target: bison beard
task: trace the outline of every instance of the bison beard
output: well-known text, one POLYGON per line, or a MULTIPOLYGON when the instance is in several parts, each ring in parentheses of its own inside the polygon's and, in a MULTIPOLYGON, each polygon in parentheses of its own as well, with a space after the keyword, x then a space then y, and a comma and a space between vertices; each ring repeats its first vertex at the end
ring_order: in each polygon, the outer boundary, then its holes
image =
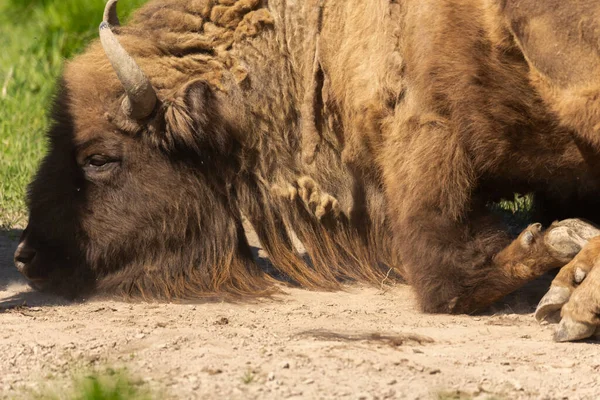
POLYGON ((506 226, 492 216, 487 204, 517 192, 534 192, 540 217, 545 223, 557 217, 595 217, 598 211, 596 149, 588 138, 590 126, 599 126, 593 104, 577 98, 591 93, 587 86, 564 101, 552 77, 539 71, 556 71, 532 50, 549 45, 531 35, 522 15, 516 15, 511 2, 435 0, 375 1, 367 10, 360 0, 294 2, 247 0, 152 1, 137 12, 130 24, 120 28, 112 0, 101 28, 102 46, 97 42, 67 66, 54 112, 55 124, 50 133, 50 151, 30 189, 30 223, 21 245, 36 250, 36 257, 17 264, 38 286, 82 296, 90 286, 101 292, 124 294, 135 297, 168 299, 269 293, 274 282, 254 261, 243 230, 242 214, 248 218, 275 268, 301 287, 335 289, 345 280, 380 282, 386 277, 405 279, 414 286, 423 310, 431 312, 470 312, 479 310, 550 269, 566 263, 537 224, 531 226, 512 242, 506 226), (293 246, 294 234, 302 243, 309 260, 293 246), (77 276, 88 284, 64 284, 77 276))

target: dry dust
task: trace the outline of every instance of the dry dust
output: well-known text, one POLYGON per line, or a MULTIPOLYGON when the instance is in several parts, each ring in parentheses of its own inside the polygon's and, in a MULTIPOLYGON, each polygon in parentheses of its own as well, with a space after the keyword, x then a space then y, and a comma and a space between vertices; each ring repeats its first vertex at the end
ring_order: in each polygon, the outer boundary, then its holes
POLYGON ((344 292, 326 293, 292 289, 278 299, 249 304, 133 304, 116 301, 92 301, 82 304, 70 304, 60 299, 32 292, 19 277, 11 262, 18 232, 0 234, 0 398, 11 398, 42 384, 63 385, 75 371, 96 367, 125 367, 166 398, 195 399, 339 399, 435 399, 444 393, 461 392, 462 398, 539 399, 595 399, 600 397, 598 342, 557 344, 551 341, 552 326, 538 326, 531 312, 549 283, 547 279, 505 300, 488 314, 475 316, 424 315, 417 310, 410 288, 402 285, 389 288, 348 287, 344 292))

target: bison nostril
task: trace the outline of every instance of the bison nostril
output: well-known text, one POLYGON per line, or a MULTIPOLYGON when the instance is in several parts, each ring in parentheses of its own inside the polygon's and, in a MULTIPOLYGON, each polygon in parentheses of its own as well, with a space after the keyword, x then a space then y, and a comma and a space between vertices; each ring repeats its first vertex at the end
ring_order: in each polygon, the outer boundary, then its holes
POLYGON ((15 253, 14 259, 16 263, 28 264, 31 263, 34 258, 36 254, 36 251, 32 248, 28 247, 24 244, 20 244, 15 253))

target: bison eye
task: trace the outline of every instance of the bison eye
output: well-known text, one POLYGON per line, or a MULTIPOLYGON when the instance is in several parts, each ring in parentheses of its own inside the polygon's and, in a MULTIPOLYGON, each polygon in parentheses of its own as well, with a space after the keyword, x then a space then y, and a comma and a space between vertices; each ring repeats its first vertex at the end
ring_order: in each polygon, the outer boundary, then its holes
POLYGON ((112 171, 120 164, 120 160, 109 156, 96 154, 91 156, 86 159, 82 167, 85 173, 87 178, 92 179, 96 179, 105 177, 109 176, 112 171))
POLYGON ((88 159, 88 165, 90 166, 97 167, 101 167, 107 164, 109 161, 108 159, 102 156, 93 156, 88 159))

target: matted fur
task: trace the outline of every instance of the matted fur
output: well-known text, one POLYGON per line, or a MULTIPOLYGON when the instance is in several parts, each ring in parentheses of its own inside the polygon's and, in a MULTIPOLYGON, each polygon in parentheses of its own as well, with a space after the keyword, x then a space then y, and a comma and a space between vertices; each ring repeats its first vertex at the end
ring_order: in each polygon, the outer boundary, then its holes
MULTIPOLYGON (((336 289, 344 279, 378 283, 386 277, 407 279, 415 288, 424 311, 466 312, 481 308, 555 265, 551 259, 534 268, 536 250, 512 246, 506 228, 492 217, 485 204, 516 192, 536 192, 541 218, 592 216, 597 212, 598 172, 589 161, 597 154, 595 131, 600 122, 589 94, 587 102, 563 93, 574 88, 550 75, 553 59, 535 56, 548 43, 531 41, 537 25, 527 19, 528 7, 571 28, 561 12, 583 16, 584 5, 568 9, 558 3, 551 13, 527 1, 518 9, 509 1, 408 0, 388 1, 333 0, 293 2, 284 0, 153 0, 136 12, 131 23, 114 29, 118 39, 153 83, 160 103, 150 119, 132 121, 119 110, 123 90, 98 41, 66 67, 57 103, 50 151, 31 187, 31 221, 24 238, 42 254, 44 242, 67 250, 47 265, 55 265, 55 284, 74 274, 93 276, 95 289, 150 298, 193 298, 223 294, 250 295, 268 293, 274 281, 256 266, 242 228, 243 214, 251 222, 274 267, 294 282, 306 288, 336 289), (109 181, 87 182, 76 162, 90 154, 116 150, 123 158, 118 171, 109 181), (295 235, 302 243, 309 258, 299 253, 292 242, 295 235), (60 232, 48 233, 52 224, 65 227, 60 232), (48 187, 61 179, 63 189, 48 187)), ((587 94, 597 89, 588 78, 600 64, 588 56, 582 62, 595 62, 566 77, 568 83, 585 82, 587 94)), ((568 37, 575 54, 586 54, 581 41, 568 37)))

